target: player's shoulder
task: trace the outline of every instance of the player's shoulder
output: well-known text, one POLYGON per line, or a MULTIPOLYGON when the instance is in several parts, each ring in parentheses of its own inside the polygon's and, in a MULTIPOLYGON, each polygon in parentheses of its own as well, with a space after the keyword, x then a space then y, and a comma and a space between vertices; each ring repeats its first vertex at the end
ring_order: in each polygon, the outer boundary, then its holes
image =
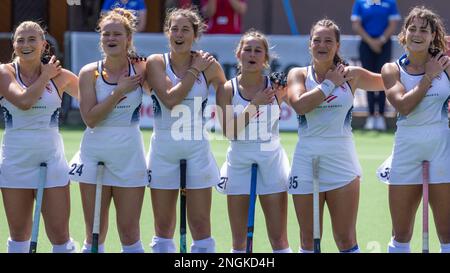
POLYGON ((165 62, 164 58, 164 54, 162 53, 155 53, 157 54, 152 54, 147 57, 147 63, 149 62, 153 62, 154 64, 154 62, 158 63, 162 62, 163 63, 165 62))
POLYGON ((6 64, 0 64, 0 80, 4 83, 16 81, 15 70, 11 62, 6 64))
POLYGON ((83 79, 96 79, 99 74, 98 67, 98 62, 94 62, 87 64, 80 69, 79 76, 80 80, 83 79))
POLYGON ((223 70, 220 64, 216 59, 204 72, 206 77, 209 79, 211 79, 219 76, 223 74, 224 74, 223 70))
POLYGON ((85 73, 94 72, 98 70, 98 62, 96 61, 97 62, 92 62, 85 65, 81 68, 80 73, 81 75, 81 73, 85 73))
POLYGON ((228 91, 233 89, 233 83, 232 81, 234 78, 231 79, 226 81, 224 85, 225 90, 226 90, 228 91))
POLYGON ((304 66, 306 67, 295 67, 289 70, 288 74, 288 78, 297 77, 301 76, 304 77, 307 75, 308 67, 309 66, 304 66))
POLYGON ((63 75, 63 76, 72 78, 73 77, 77 77, 73 72, 67 69, 63 69, 65 68, 61 69, 61 75, 63 75))
POLYGON ((153 68, 153 69, 157 67, 160 69, 164 69, 165 65, 166 65, 165 63, 164 54, 159 53, 157 54, 152 54, 147 57, 146 65, 146 69, 153 68))
POLYGON ((0 64, 0 73, 5 73, 9 74, 10 73, 14 74, 15 72, 15 70, 13 66, 13 63, 6 63, 4 64, 0 64))
POLYGON ((61 69, 61 73, 54 78, 53 79, 54 83, 59 87, 60 86, 65 86, 70 82, 78 81, 78 76, 73 73, 72 71, 65 69, 61 69))
POLYGON ((382 75, 394 74, 398 74, 400 70, 399 71, 399 67, 396 62, 387 62, 389 63, 385 63, 382 67, 381 72, 382 75))

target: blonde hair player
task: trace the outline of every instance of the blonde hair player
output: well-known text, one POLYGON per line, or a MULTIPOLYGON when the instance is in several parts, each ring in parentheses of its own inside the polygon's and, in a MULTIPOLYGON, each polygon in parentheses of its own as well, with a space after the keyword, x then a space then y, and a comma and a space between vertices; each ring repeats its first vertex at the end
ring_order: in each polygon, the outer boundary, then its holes
POLYGON ((415 216, 422 196, 422 161, 429 161, 429 200, 433 213, 438 237, 441 244, 441 252, 450 253, 450 169, 447 165, 450 161, 450 132, 448 126, 448 102, 450 94, 450 83, 449 79, 450 67, 449 57, 445 55, 447 48, 444 25, 438 15, 425 7, 414 7, 405 19, 402 29, 398 37, 401 45, 405 48, 406 54, 394 63, 388 63, 383 66, 382 73, 388 99, 398 112, 397 125, 392 156, 379 169, 379 174, 388 179, 383 179, 389 186, 389 201, 393 230, 392 237, 387 250, 392 253, 410 252, 410 241, 412 237, 415 216), (384 171, 390 167, 390 173, 388 177, 384 171))
POLYGON ((0 182, 5 210, 10 230, 10 236, 8 240, 8 253, 29 252, 32 221, 33 203, 38 185, 40 163, 47 163, 47 174, 45 180, 45 195, 42 202, 42 211, 48 237, 53 246, 52 252, 75 252, 75 247, 69 234, 70 196, 68 170, 62 138, 59 132, 59 112, 64 91, 76 98, 78 97, 78 79, 76 75, 62 68, 55 56, 48 56, 49 45, 45 39, 45 31, 38 23, 31 21, 24 21, 14 30, 13 41, 14 57, 11 63, 0 65, 0 100, 5 120, 5 130, 2 140, 2 145, 0 165, 0 182), (44 56, 48 63, 43 63, 44 56))
POLYGON ((369 91, 383 90, 384 88, 380 74, 376 74, 359 67, 351 66, 345 66, 338 53, 340 46, 340 32, 338 26, 331 20, 323 19, 313 25, 310 36, 310 52, 312 56, 312 64, 306 67, 294 68, 288 74, 288 100, 298 115, 299 123, 299 138, 293 158, 288 192, 292 194, 300 228, 301 247, 300 252, 312 252, 313 246, 313 166, 312 162, 314 157, 319 157, 318 177, 319 185, 319 199, 320 223, 322 223, 324 203, 328 204, 334 236, 339 251, 349 253, 360 252, 357 242, 356 233, 356 222, 359 198, 359 188, 361 173, 361 169, 357 156, 353 139, 351 124, 351 117, 355 90, 359 88, 369 91))
POLYGON ((117 8, 101 16, 98 25, 98 30, 100 34, 100 45, 104 56, 102 60, 85 65, 80 72, 80 109, 82 117, 87 127, 83 135, 79 151, 72 159, 70 163, 70 176, 72 180, 79 181, 85 222, 86 236, 82 252, 89 252, 97 247, 92 245, 96 184, 97 166, 99 162, 104 162, 104 175, 102 181, 102 187, 98 252, 105 252, 104 244, 107 235, 109 207, 113 199, 116 210, 117 226, 123 253, 140 253, 144 251, 140 238, 140 218, 145 188, 148 183, 143 142, 142 136, 139 128, 140 110, 144 90, 142 85, 145 77, 145 62, 138 62, 133 65, 128 57, 133 49, 133 35, 135 31, 135 16, 129 11, 117 8))
POLYGON ((266 37, 259 31, 251 30, 242 35, 236 51, 240 72, 238 76, 226 82, 224 89, 217 93, 217 104, 224 114, 219 116, 224 134, 230 141, 226 159, 221 170, 221 181, 216 188, 221 192, 227 194, 228 211, 232 234, 232 253, 245 253, 247 233, 246 228, 247 224, 252 163, 258 164, 256 188, 266 220, 268 236, 274 253, 290 253, 287 235, 287 184, 289 172, 289 162, 286 154, 280 143, 279 132, 280 106, 288 89, 284 86, 272 85, 268 76, 262 74, 269 64, 269 45, 266 37))
POLYGON ((153 252, 176 252, 173 239, 176 223, 176 209, 177 197, 180 186, 180 160, 185 159, 187 167, 186 174, 186 198, 187 218, 193 240, 190 252, 215 252, 215 242, 211 235, 210 215, 212 194, 211 187, 219 182, 219 174, 217 165, 211 152, 208 140, 204 135, 203 110, 207 103, 208 89, 210 85, 216 90, 223 87, 225 77, 222 69, 218 63, 209 53, 201 51, 192 51, 192 47, 195 41, 199 39, 206 27, 197 11, 192 9, 174 9, 167 12, 164 29, 169 41, 169 53, 149 55, 147 65, 147 79, 153 90, 154 127, 148 159, 151 176, 150 186, 155 224, 155 233, 151 245, 153 252))

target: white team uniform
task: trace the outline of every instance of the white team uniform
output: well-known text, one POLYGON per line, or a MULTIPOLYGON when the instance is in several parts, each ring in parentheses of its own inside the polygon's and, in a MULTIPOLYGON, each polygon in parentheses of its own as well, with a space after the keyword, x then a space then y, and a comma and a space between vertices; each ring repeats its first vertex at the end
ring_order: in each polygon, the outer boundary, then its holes
MULTIPOLYGON (((201 73, 186 97, 182 102, 171 110, 165 106, 155 92, 151 95, 153 102, 154 121, 153 134, 151 140, 150 150, 148 156, 148 166, 150 177, 150 182, 149 187, 157 189, 179 189, 180 185, 180 160, 185 158, 187 162, 186 179, 186 188, 193 189, 209 188, 218 183, 219 179, 218 167, 210 149, 209 141, 205 135, 206 133, 204 126, 203 115, 203 111, 207 103, 208 91, 208 87, 206 79, 203 73, 201 73)), ((182 80, 175 75, 171 67, 169 54, 165 52, 164 57, 166 68, 166 73, 174 86, 182 80)))
MULTIPOLYGON (((84 183, 96 184, 97 163, 101 161, 105 164, 103 180, 103 185, 121 187, 139 187, 148 185, 148 178, 146 169, 145 152, 142 136, 139 127, 140 111, 143 93, 142 86, 138 88, 124 95, 124 96, 106 118, 94 128, 86 128, 80 146, 80 151, 74 156, 69 164, 70 168, 69 175, 72 180, 84 183)), ((97 63, 98 75, 95 84, 95 92, 99 103, 105 100, 111 93, 117 84, 108 83, 103 76, 102 60, 97 63)), ((133 66, 129 63, 129 75, 135 75, 136 73, 133 66)))
MULTIPOLYGON (((294 155, 289 180, 289 188, 288 192, 292 194, 311 194, 313 190, 312 182, 313 178, 312 173, 312 161, 313 157, 318 156, 320 161, 319 166, 319 182, 320 192, 324 192, 339 188, 348 184, 357 177, 361 177, 361 168, 357 156, 352 134, 351 121, 353 105, 353 96, 351 88, 348 83, 344 83, 343 85, 336 87, 332 93, 317 107, 304 115, 298 115, 299 127, 298 132, 299 138, 294 155)), ((308 66, 305 85, 307 92, 313 89, 319 84, 315 78, 312 66, 308 66)))
MULTIPOLYGON (((227 152, 227 157, 221 169, 221 182, 215 187, 219 192, 231 195, 235 195, 250 194, 251 174, 251 167, 254 162, 258 164, 256 193, 262 195, 287 191, 287 184, 289 172, 289 162, 286 154, 280 143, 279 136, 279 127, 280 109, 277 99, 269 105, 260 105, 256 116, 250 118, 249 124, 239 133, 236 140, 230 141, 230 146, 227 152)), ((235 117, 240 114, 250 101, 244 98, 239 90, 239 85, 236 77, 231 80, 233 92, 232 103, 235 117)), ((270 86, 270 81, 266 76, 266 87, 270 86)))
MULTIPOLYGON (((445 71, 432 81, 431 86, 422 100, 411 113, 405 116, 399 114, 397 120, 397 129, 394 142, 392 155, 378 168, 377 175, 380 180, 385 183, 395 185, 405 185, 422 184, 422 169, 421 164, 424 159, 430 162, 430 184, 450 183, 450 169, 448 165, 450 161, 450 131, 448 127, 448 104, 450 93, 450 81, 448 76, 445 71)), ((405 87, 406 92, 410 91, 419 83, 423 76, 423 74, 414 75, 407 72, 399 59, 396 63, 400 72, 400 81, 405 87)))
MULTIPOLYGON (((25 111, 18 108, 4 98, 0 100, 5 121, 5 130, 2 141, 0 161, 0 187, 9 188, 36 189, 39 181, 39 171, 40 163, 44 162, 47 163, 47 175, 45 183, 45 188, 59 187, 69 184, 68 172, 68 168, 64 153, 63 141, 58 129, 59 116, 59 112, 61 105, 61 99, 56 86, 52 80, 46 86, 41 98, 30 109, 25 111)), ((23 88, 27 88, 20 78, 20 69, 18 63, 14 62, 15 75, 17 83, 23 88)))

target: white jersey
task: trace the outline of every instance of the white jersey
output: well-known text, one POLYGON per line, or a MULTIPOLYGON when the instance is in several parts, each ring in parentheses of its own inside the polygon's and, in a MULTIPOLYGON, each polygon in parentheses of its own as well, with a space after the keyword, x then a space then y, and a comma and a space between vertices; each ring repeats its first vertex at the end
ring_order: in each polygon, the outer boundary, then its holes
MULTIPOLYGON (((437 77, 433 79, 431 87, 428 90, 425 96, 418 105, 414 108, 412 112, 406 116, 398 114, 397 121, 397 127, 408 126, 418 126, 436 124, 441 124, 446 127, 448 126, 448 102, 450 94, 450 83, 449 78, 445 71, 437 77)), ((400 74, 400 82, 404 85, 406 92, 411 91, 420 81, 425 74, 409 74, 402 64, 400 59, 396 63, 399 68, 400 74)))
MULTIPOLYGON (((172 128, 178 124, 180 124, 178 120, 182 120, 183 130, 183 134, 187 134, 189 137, 194 132, 203 132, 204 121, 203 120, 203 113, 207 103, 208 91, 208 85, 204 73, 201 73, 189 92, 182 102, 171 110, 165 106, 155 92, 151 95, 153 101, 154 129, 155 133, 162 130, 166 131, 177 130, 179 128, 172 128)), ((174 86, 183 80, 175 74, 170 63, 169 53, 164 53, 164 59, 166 67, 166 74, 169 78, 174 86)))
MULTIPOLYGON (((138 88, 124 95, 114 108, 103 121, 101 121, 97 127, 117 127, 138 126, 140 118, 140 110, 142 102, 143 90, 141 85, 138 88)), ((97 64, 98 75, 96 79, 95 88, 98 103, 106 100, 117 85, 117 83, 110 83, 105 80, 103 76, 103 66, 102 61, 98 61, 97 64)), ((137 75, 133 65, 129 64, 129 76, 137 75)))
MULTIPOLYGON (((353 94, 350 86, 347 82, 342 85, 335 88, 331 94, 317 107, 304 115, 298 115, 298 120, 299 124, 298 135, 302 137, 320 136, 321 137, 352 137, 352 129, 351 124, 353 104, 353 94)), ((315 78, 313 66, 307 66, 307 77, 305 83, 306 91, 309 91, 317 87, 319 84, 315 78)))
MULTIPOLYGON (((53 80, 50 80, 46 86, 44 91, 38 101, 28 110, 22 110, 17 107, 2 97, 0 100, 4 117, 6 131, 26 129, 29 130, 33 130, 58 128, 59 117, 59 113, 62 101, 57 88, 53 80)), ((20 68, 18 62, 13 63, 17 83, 25 90, 27 87, 20 78, 20 68)))
MULTIPOLYGON (((280 109, 277 97, 271 104, 259 106, 257 114, 250 118, 249 124, 239 133, 236 140, 231 141, 240 143, 245 142, 264 142, 273 140, 278 138, 279 134, 279 129, 280 109)), ((231 80, 233 92, 232 103, 235 117, 242 113, 245 108, 251 101, 243 97, 240 91, 237 76, 231 80)), ((269 78, 265 76, 266 83, 265 88, 270 87, 271 85, 269 78)))

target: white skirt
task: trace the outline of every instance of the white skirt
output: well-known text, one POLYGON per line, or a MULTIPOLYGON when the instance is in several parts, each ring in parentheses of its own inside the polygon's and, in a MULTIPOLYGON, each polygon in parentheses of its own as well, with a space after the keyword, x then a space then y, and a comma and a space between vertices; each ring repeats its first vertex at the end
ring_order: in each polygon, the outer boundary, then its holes
POLYGON ((93 129, 87 128, 84 132, 80 147, 80 151, 73 157, 69 164, 70 168, 69 175, 72 180, 90 184, 96 184, 96 179, 98 161, 104 162, 105 166, 104 168, 103 185, 119 187, 140 187, 148 185, 148 177, 146 168, 145 153, 142 136, 138 126, 133 127, 97 127, 93 129))
POLYGON ((422 161, 426 160, 429 161, 429 184, 450 183, 450 131, 447 126, 437 125, 429 125, 431 126, 411 127, 399 127, 395 135, 395 137, 392 155, 377 169, 377 176, 380 181, 387 184, 396 185, 417 185, 423 183, 422 166, 422 161))
POLYGON ((0 161, 0 188, 38 189, 39 175, 40 164, 44 162, 47 163, 47 171, 45 184, 45 188, 59 187, 66 186, 69 182, 67 162, 65 158, 63 141, 61 136, 57 130, 16 130, 10 131, 6 130, 3 136, 2 143, 0 161))
POLYGON ((198 189, 209 188, 215 185, 219 182, 219 171, 215 160, 210 149, 209 141, 205 140, 174 140, 169 131, 154 131, 151 139, 150 150, 148 156, 148 168, 150 179, 149 187, 157 189, 180 189, 180 160, 185 159, 187 163, 186 176, 186 189, 198 189))
POLYGON ((312 161, 313 157, 319 157, 319 192, 325 192, 340 188, 348 184, 356 178, 361 176, 362 171, 358 159, 354 142, 352 137, 342 138, 301 137, 298 141, 294 155, 289 179, 288 192, 291 194, 311 194, 313 191, 313 178, 312 161))
POLYGON ((250 194, 251 175, 251 169, 253 162, 258 164, 257 174, 256 193, 259 195, 278 193, 287 191, 287 184, 289 173, 289 161, 287 155, 278 140, 273 148, 269 150, 260 147, 266 144, 252 143, 246 143, 232 142, 227 153, 227 158, 221 169, 221 182, 215 187, 219 192, 230 195, 235 195, 250 194))

